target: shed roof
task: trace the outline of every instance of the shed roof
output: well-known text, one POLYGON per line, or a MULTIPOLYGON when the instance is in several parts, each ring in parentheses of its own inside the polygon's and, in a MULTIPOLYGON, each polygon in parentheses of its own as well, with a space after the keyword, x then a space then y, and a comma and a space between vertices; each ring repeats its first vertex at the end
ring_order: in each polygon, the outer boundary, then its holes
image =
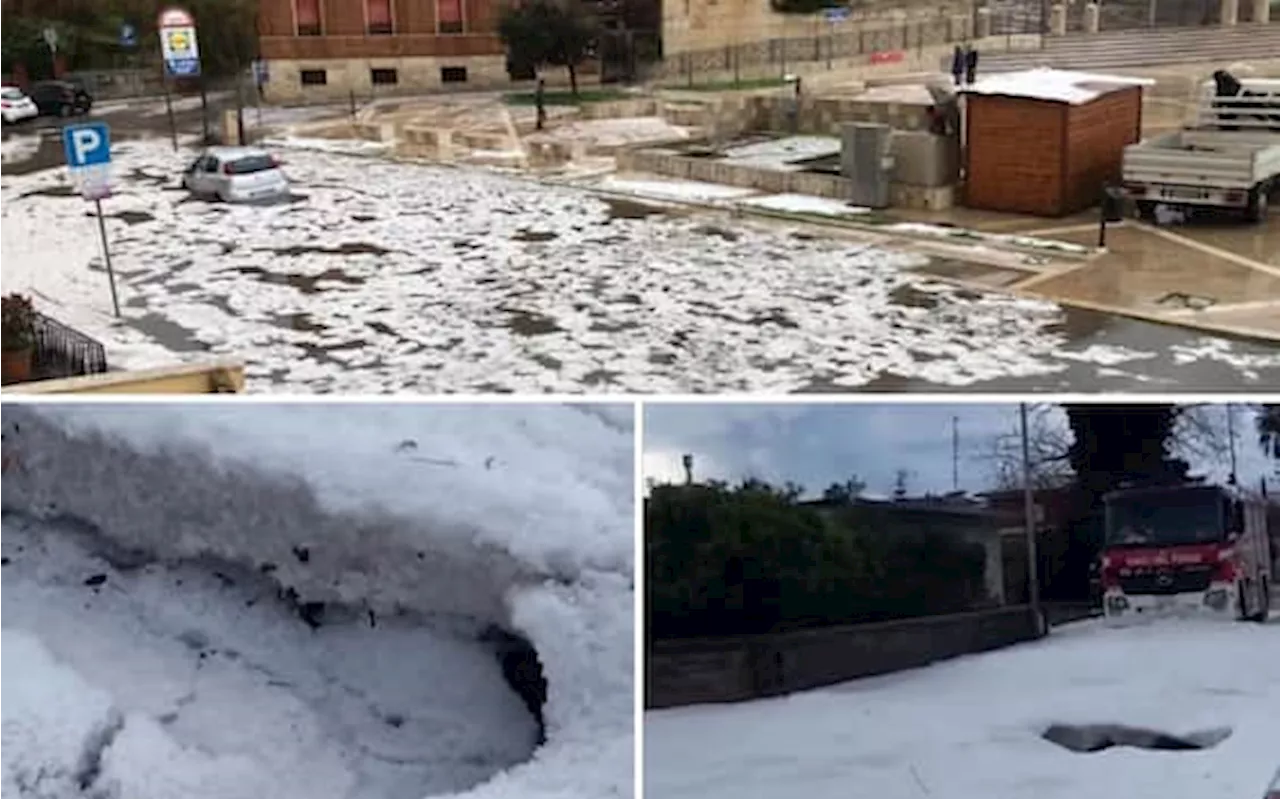
POLYGON ((1078 105, 1090 102, 1105 94, 1135 86, 1149 86, 1155 83, 1153 79, 1135 77, 1099 74, 1048 68, 1037 68, 1023 71, 993 74, 983 77, 961 91, 970 94, 994 95, 1015 97, 1078 105))

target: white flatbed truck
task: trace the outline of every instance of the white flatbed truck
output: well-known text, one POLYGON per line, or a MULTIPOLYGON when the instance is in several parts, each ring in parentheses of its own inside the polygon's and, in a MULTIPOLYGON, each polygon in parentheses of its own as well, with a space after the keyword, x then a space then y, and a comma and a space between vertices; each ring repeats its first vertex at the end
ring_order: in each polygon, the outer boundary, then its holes
POLYGON ((1145 140, 1125 148, 1122 169, 1125 194, 1134 201, 1141 216, 1151 217, 1158 205, 1192 208, 1239 209, 1253 223, 1265 219, 1272 193, 1280 189, 1280 79, 1246 79, 1239 82, 1248 96, 1219 97, 1211 80, 1203 86, 1195 123, 1181 130, 1145 140))

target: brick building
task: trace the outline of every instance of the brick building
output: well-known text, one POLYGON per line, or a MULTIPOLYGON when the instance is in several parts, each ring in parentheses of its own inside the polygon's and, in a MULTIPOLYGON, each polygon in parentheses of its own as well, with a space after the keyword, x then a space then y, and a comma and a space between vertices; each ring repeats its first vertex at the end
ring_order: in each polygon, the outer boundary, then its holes
POLYGON ((265 95, 271 101, 291 101, 343 97, 353 90, 362 96, 381 90, 422 90, 465 85, 491 86, 508 82, 504 49, 496 31, 500 0, 261 0, 259 12, 260 55, 269 69, 265 95))

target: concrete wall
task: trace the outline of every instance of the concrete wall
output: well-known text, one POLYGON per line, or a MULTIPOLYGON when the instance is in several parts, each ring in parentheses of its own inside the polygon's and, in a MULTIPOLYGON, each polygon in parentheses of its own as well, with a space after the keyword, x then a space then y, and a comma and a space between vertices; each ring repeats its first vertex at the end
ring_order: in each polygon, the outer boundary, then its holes
POLYGON ((755 189, 768 193, 796 193, 845 200, 852 196, 852 182, 845 178, 832 175, 790 172, 748 166, 654 150, 620 151, 617 155, 617 164, 619 172, 642 172, 698 181, 755 189))
POLYGON ((1026 606, 865 625, 716 640, 665 641, 652 644, 647 656, 646 681, 646 708, 660 708, 712 702, 731 702, 778 695, 921 666, 947 658, 997 648, 1035 639, 1039 635, 1038 624, 1026 606))

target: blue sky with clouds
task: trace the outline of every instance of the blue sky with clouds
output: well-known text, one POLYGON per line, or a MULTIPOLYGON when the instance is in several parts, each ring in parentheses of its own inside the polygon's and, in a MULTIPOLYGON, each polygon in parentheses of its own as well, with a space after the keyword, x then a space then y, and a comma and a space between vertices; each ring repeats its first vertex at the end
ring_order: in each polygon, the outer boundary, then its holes
MULTIPOLYGON (((774 482, 795 481, 815 495, 832 482, 857 474, 867 485, 867 495, 887 495, 893 490, 899 468, 909 471, 908 489, 914 494, 952 491, 952 422, 959 420, 959 489, 975 492, 991 488, 994 481, 993 440, 1018 431, 1017 404, 915 403, 804 404, 648 404, 644 414, 644 473, 647 480, 683 480, 682 453, 695 455, 695 477, 734 480, 751 475, 774 482)), ((1253 483, 1272 469, 1254 443, 1251 411, 1238 405, 1234 410, 1237 430, 1237 454, 1241 481, 1253 483)), ((1215 479, 1225 479, 1230 468, 1227 454, 1186 453, 1197 470, 1215 479)), ((1065 415, 1055 408, 1046 408, 1041 424, 1066 431, 1065 415)), ((1197 411, 1204 419, 1225 429, 1226 410, 1220 406, 1197 411)))

